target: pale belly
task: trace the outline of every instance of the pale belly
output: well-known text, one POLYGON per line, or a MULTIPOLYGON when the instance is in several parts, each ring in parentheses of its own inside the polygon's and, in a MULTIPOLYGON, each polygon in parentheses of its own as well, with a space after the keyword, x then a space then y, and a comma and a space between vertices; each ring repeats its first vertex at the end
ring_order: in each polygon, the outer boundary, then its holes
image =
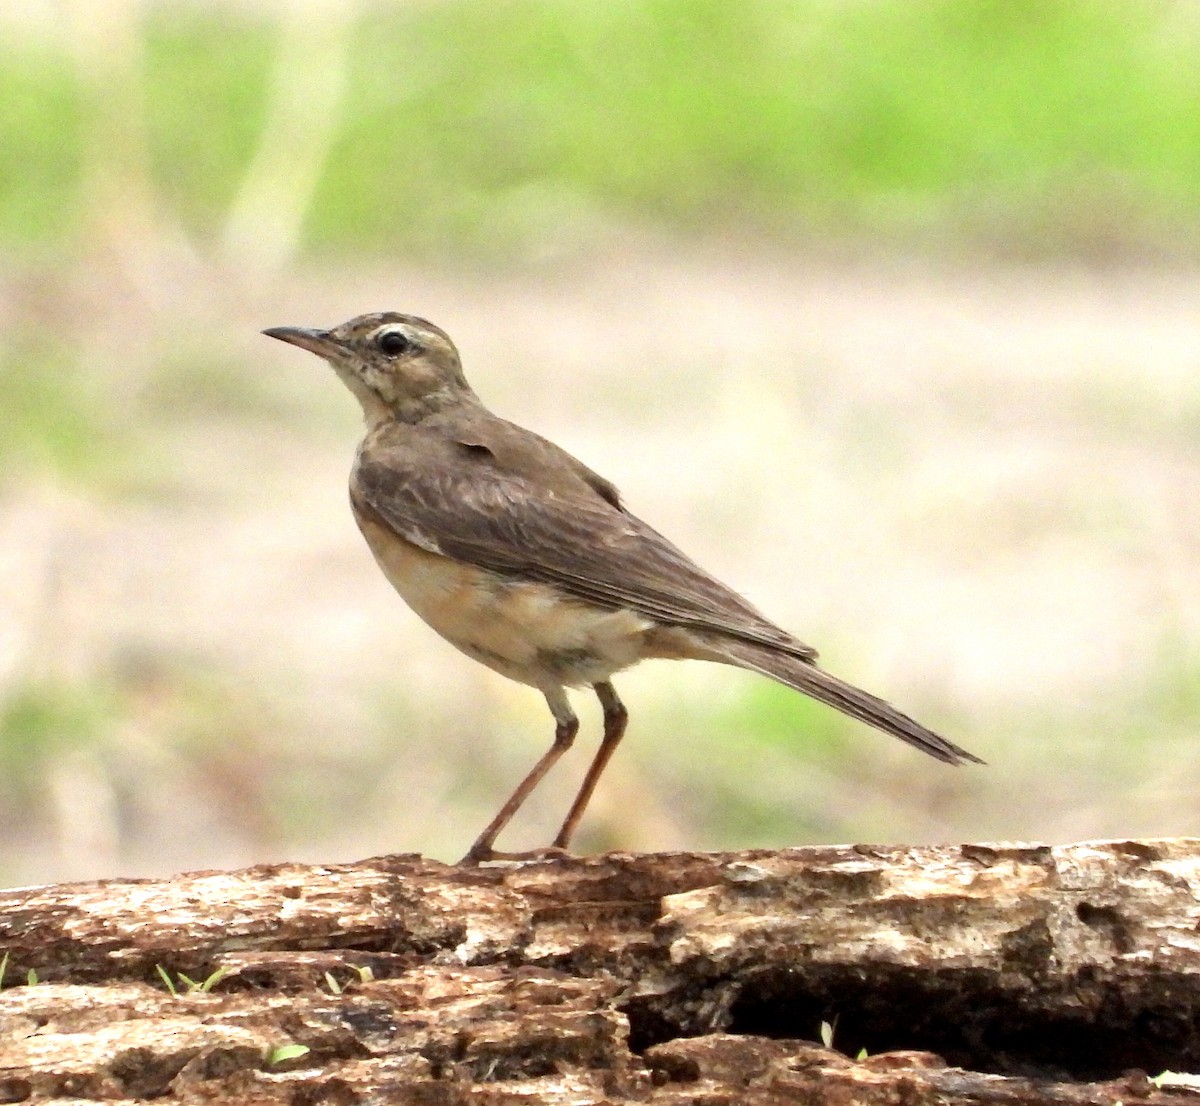
POLYGON ((544 689, 561 685, 578 686, 597 683, 653 654, 654 624, 631 610, 606 610, 564 598, 545 584, 516 581, 477 567, 460 564, 397 537, 394 532, 356 513, 357 521, 383 573, 408 605, 432 628, 472 658, 517 681, 544 689))

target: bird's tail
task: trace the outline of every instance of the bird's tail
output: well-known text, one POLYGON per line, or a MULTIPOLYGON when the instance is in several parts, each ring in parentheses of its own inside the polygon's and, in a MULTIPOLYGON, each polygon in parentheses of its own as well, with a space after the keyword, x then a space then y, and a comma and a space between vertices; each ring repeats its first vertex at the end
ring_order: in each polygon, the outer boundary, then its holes
POLYGON ((982 760, 926 728, 882 699, 845 682, 819 668, 810 661, 750 643, 725 639, 720 650, 731 663, 763 674, 895 737, 946 763, 959 764, 966 762, 984 764, 982 760))

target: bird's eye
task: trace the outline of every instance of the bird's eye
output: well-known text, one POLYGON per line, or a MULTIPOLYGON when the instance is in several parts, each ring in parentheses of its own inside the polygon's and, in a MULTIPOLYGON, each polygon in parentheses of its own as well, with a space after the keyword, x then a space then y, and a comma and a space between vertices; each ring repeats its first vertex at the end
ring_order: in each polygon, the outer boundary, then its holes
POLYGON ((412 341, 402 330, 384 330, 377 338, 377 344, 382 353, 390 357, 396 357, 408 351, 413 345, 412 341))

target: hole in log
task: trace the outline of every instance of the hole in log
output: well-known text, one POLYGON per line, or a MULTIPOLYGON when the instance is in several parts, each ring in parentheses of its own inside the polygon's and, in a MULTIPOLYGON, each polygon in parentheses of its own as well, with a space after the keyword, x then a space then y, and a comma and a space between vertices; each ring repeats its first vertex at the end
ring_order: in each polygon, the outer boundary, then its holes
POLYGON ((1079 1017, 1063 1017, 1063 995, 1049 998, 1055 1012, 1038 1009, 1038 990, 998 992, 995 976, 975 971, 915 975, 895 970, 829 974, 815 981, 809 964, 803 982, 795 974, 769 973, 744 983, 721 1025, 702 1025, 689 1015, 697 1009, 719 1007, 694 994, 677 1019, 673 1011, 633 1005, 626 1011, 631 1021, 631 1042, 639 1052, 653 1044, 723 1028, 725 1032, 819 1043, 821 1022, 833 1024, 833 1048, 849 1056, 906 1050, 934 1052, 951 1065, 978 1072, 1069 1081, 1112 1080, 1133 1069, 1154 1073, 1167 1069, 1188 1071, 1200 1068, 1200 1011, 1194 986, 1184 979, 1156 979, 1154 996, 1107 992, 1093 980, 1078 980, 1079 1017))
POLYGON ((1127 922, 1118 910, 1110 906, 1100 906, 1082 900, 1076 907, 1076 914, 1080 921, 1090 928, 1107 934, 1112 942, 1114 951, 1121 954, 1127 953, 1134 947, 1130 936, 1127 922))

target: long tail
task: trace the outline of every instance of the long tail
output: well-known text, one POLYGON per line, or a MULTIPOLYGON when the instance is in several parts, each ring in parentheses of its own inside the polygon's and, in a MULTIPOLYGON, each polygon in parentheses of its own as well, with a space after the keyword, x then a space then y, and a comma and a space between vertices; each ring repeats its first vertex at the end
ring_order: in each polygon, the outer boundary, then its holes
POLYGON ((751 644, 725 639, 720 649, 728 658, 728 662, 763 674, 895 737, 948 764, 986 763, 979 758, 929 730, 882 699, 845 682, 817 667, 811 661, 751 644))

